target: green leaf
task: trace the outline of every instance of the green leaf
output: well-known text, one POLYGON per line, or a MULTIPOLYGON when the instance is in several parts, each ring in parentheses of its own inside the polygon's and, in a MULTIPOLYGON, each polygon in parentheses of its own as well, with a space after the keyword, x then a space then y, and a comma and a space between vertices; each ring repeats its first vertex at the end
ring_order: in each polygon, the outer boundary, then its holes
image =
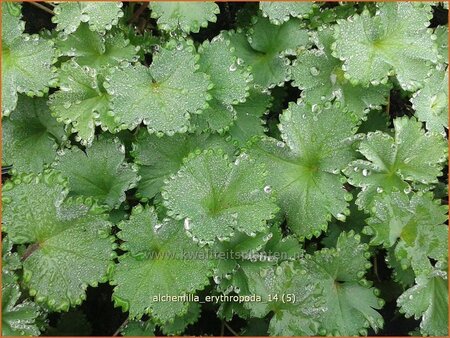
POLYGON ((211 149, 200 154, 189 157, 185 164, 174 177, 167 181, 162 192, 165 206, 179 219, 185 218, 185 229, 193 236, 203 244, 212 244, 216 238, 223 240, 232 236, 236 230, 252 235, 267 228, 266 221, 274 217, 277 208, 269 196, 270 188, 264 186, 266 173, 263 165, 256 162, 245 154, 240 155, 234 163, 230 162, 227 155, 211 149))
POLYGON ((447 219, 447 206, 441 206, 439 200, 433 200, 433 195, 429 193, 425 194, 413 194, 411 198, 402 192, 393 192, 389 194, 384 194, 374 200, 371 215, 367 222, 371 229, 364 230, 369 234, 374 234, 370 244, 377 245, 382 245, 387 248, 396 245, 395 255, 404 269, 411 265, 416 273, 428 272, 431 267, 429 257, 441 263, 447 261, 448 249, 447 239, 448 231, 447 227, 444 223, 447 219))
POLYGON ((195 323, 199 319, 201 310, 200 304, 198 303, 191 302, 186 313, 186 314, 179 316, 175 317, 174 321, 165 323, 161 325, 161 329, 164 335, 175 336, 182 334, 186 330, 187 326, 195 323))
POLYGON ((307 259, 305 268, 308 274, 313 275, 313 279, 320 284, 323 289, 324 307, 326 311, 321 314, 319 322, 320 326, 319 332, 322 336, 326 334, 341 335, 367 335, 367 330, 370 326, 376 333, 383 325, 383 318, 376 310, 383 306, 384 301, 377 298, 378 290, 368 287, 366 282, 360 283, 366 271, 371 265, 368 260, 367 244, 361 244, 359 235, 355 235, 353 231, 339 235, 336 247, 331 249, 326 248, 315 252, 311 258, 307 259))
POLYGON ((36 323, 36 319, 40 316, 40 309, 36 304, 28 300, 20 300, 21 294, 18 283, 11 279, 7 274, 3 273, 2 292, 2 336, 36 336, 40 335, 40 330, 36 323))
POLYGON ((177 132, 183 133, 187 131, 191 114, 199 114, 206 106, 206 101, 211 98, 207 91, 210 86, 207 75, 196 70, 198 57, 194 55, 194 47, 180 43, 173 49, 162 48, 159 53, 153 55, 153 62, 148 68, 140 64, 125 67, 114 71, 107 82, 107 91, 112 97, 112 107, 115 114, 127 128, 132 129, 142 122, 146 125, 149 131, 172 135, 177 132))
POLYGON ((61 31, 65 34, 69 34, 76 31, 79 26, 84 22, 87 22, 91 30, 104 33, 106 30, 110 30, 112 26, 117 24, 119 19, 124 15, 121 9, 123 3, 119 2, 72 2, 70 3, 59 3, 54 7, 55 16, 52 17, 52 22, 56 23, 56 30, 61 31))
POLYGON ((276 2, 260 2, 259 6, 262 12, 262 15, 269 18, 272 24, 279 25, 289 20, 291 16, 293 17, 302 18, 307 17, 312 11, 314 3, 310 2, 284 2, 278 1, 276 2))
POLYGON ((297 49, 304 48, 309 44, 309 40, 307 31, 303 29, 298 19, 293 19, 279 26, 270 24, 269 20, 265 18, 258 18, 256 22, 250 30, 248 36, 242 32, 229 32, 228 37, 232 45, 235 49, 236 56, 243 60, 248 65, 252 67, 251 73, 255 83, 263 88, 273 87, 278 84, 281 84, 290 79, 289 68, 290 62, 286 55, 295 55, 297 49))
POLYGON ((29 292, 39 303, 46 302, 50 309, 58 311, 67 311, 71 306, 80 304, 85 297, 85 290, 88 285, 96 286, 98 282, 106 282, 106 275, 111 266, 114 255, 112 239, 109 235, 111 224, 105 220, 107 215, 89 199, 68 199, 62 203, 68 192, 61 183, 63 179, 54 172, 46 172, 38 175, 18 176, 3 185, 3 229, 15 244, 29 244, 23 256, 23 280, 29 288, 29 292))
POLYGON ((425 81, 424 87, 413 95, 411 102, 415 111, 415 116, 421 121, 425 122, 427 129, 441 133, 445 133, 445 129, 448 129, 448 69, 443 70, 434 70, 429 78, 428 77, 425 81))
POLYGON ((15 7, 2 3, 2 58, 1 62, 2 76, 2 111, 3 115, 8 115, 15 109, 18 98, 18 93, 25 93, 29 96, 42 96, 48 91, 48 87, 55 83, 55 74, 52 66, 55 61, 55 52, 52 42, 43 39, 36 35, 23 34, 24 28, 24 24, 20 19, 20 7, 15 7))
POLYGON ((111 209, 119 206, 125 199, 125 191, 135 186, 137 182, 137 176, 134 169, 125 160, 125 150, 123 144, 116 138, 113 142, 110 138, 100 137, 91 147, 84 151, 76 147, 74 147, 58 157, 58 162, 54 165, 55 169, 60 171, 63 176, 67 178, 70 194, 76 196, 80 195, 94 198, 111 209))
POLYGON ((155 336, 155 324, 149 320, 145 321, 137 320, 133 320, 128 322, 126 326, 121 330, 121 334, 124 336, 155 336))
POLYGON ((102 34, 90 30, 88 24, 82 23, 75 32, 69 35, 64 39, 56 39, 55 43, 61 56, 65 56, 72 57, 80 66, 86 66, 99 70, 106 67, 112 67, 117 66, 124 61, 135 61, 137 57, 136 54, 138 48, 131 45, 129 40, 125 39, 122 33, 114 32, 106 34, 102 34))
POLYGON ((286 217, 289 228, 300 238, 319 236, 321 231, 327 229, 327 224, 332 215, 341 221, 345 220, 348 204, 347 200, 351 199, 351 194, 347 193, 343 187, 344 179, 340 172, 354 156, 351 146, 356 126, 356 120, 347 112, 341 111, 338 104, 320 111, 312 111, 311 107, 300 102, 290 104, 280 117, 280 129, 284 142, 266 137, 255 143, 249 151, 251 155, 265 163, 269 173, 267 181, 272 187, 278 203, 286 217))
POLYGON ((188 3, 182 2, 150 2, 149 7, 151 10, 151 17, 157 19, 158 26, 161 30, 170 31, 180 30, 186 33, 193 32, 198 34, 200 28, 206 28, 209 22, 216 22, 217 19, 216 14, 220 13, 219 6, 213 2, 192 2, 188 3))
POLYGON ((148 199, 152 198, 159 193, 163 185, 164 180, 178 171, 181 167, 184 159, 191 153, 198 149, 202 150, 212 148, 222 149, 232 157, 234 149, 233 145, 227 142, 221 137, 217 135, 201 134, 176 134, 172 136, 168 136, 158 137, 154 134, 150 134, 145 130, 141 130, 133 144, 133 148, 132 155, 139 168, 138 174, 142 177, 137 186, 137 195, 143 199, 148 199))
POLYGON ((175 317, 186 313, 189 302, 180 300, 171 302, 158 301, 157 296, 179 296, 192 293, 205 287, 209 282, 212 266, 212 261, 207 255, 206 251, 193 244, 191 240, 182 229, 183 225, 179 222, 169 219, 159 222, 153 208, 145 208, 138 206, 133 209, 130 219, 119 224, 121 230, 117 236, 124 242, 120 247, 128 253, 119 257, 119 263, 114 271, 111 284, 115 285, 113 296, 116 306, 121 306, 124 311, 129 311, 130 318, 138 318, 147 313, 160 322, 173 321, 175 317))
POLYGON ((308 275, 306 270, 301 269, 301 264, 295 264, 291 262, 284 262, 275 267, 258 269, 254 265, 252 269, 248 269, 250 292, 260 296, 262 300, 261 302, 249 302, 244 305, 250 309, 252 316, 261 318, 272 312, 273 314, 269 326, 269 333, 274 336, 284 336, 317 335, 318 325, 317 321, 325 310, 318 296, 322 293, 317 281, 308 275))
POLYGON ((213 87, 210 93, 213 98, 209 103, 210 107, 204 110, 202 114, 195 116, 194 121, 201 129, 209 129, 213 131, 223 132, 229 128, 235 118, 236 113, 233 106, 241 102, 245 102, 246 98, 249 94, 249 83, 252 79, 249 73, 242 68, 242 60, 235 57, 229 40, 224 37, 224 33, 213 38, 210 43, 207 39, 199 48, 200 57, 199 62, 200 67, 199 70, 210 75, 213 87))
POLYGON ((37 173, 41 171, 55 160, 57 148, 67 140, 63 125, 59 124, 51 115, 45 100, 40 98, 32 99, 20 94, 17 106, 12 115, 8 117, 4 117, 2 121, 2 135, 3 145, 2 149, 3 159, 3 163, 7 165, 13 165, 13 168, 19 172, 32 172, 37 173))
POLYGON ((375 16, 371 16, 366 9, 361 15, 355 15, 345 20, 339 20, 335 33, 336 42, 334 46, 335 56, 344 61, 343 69, 350 80, 364 85, 386 83, 388 75, 395 75, 402 88, 409 91, 414 91, 421 86, 431 68, 429 63, 436 63, 438 58, 437 49, 427 28, 432 15, 430 4, 421 3, 399 2, 397 3, 383 3, 377 4, 378 10, 375 16))
POLYGON ((102 84, 104 77, 94 69, 87 66, 82 67, 73 61, 71 62, 63 63, 59 72, 60 82, 60 90, 51 95, 48 103, 50 108, 55 116, 66 124, 71 126, 71 132, 77 133, 76 140, 81 142, 82 145, 90 146, 94 140, 95 126, 100 124, 103 129, 113 131, 118 128, 118 120, 110 110, 110 102, 111 98, 104 88, 102 84))
POLYGON ((396 191, 411 192, 410 182, 420 182, 425 184, 437 182, 437 177, 441 175, 442 166, 447 159, 447 145, 443 136, 432 132, 425 132, 422 128, 422 124, 413 118, 402 117, 394 119, 395 138, 379 131, 368 133, 366 138, 360 143, 358 151, 367 159, 353 161, 343 172, 348 176, 349 183, 363 189, 358 195, 356 202, 361 208, 370 209, 370 205, 374 197, 379 193, 396 191))
POLYGON ((20 258, 20 257, 17 252, 12 252, 13 247, 13 243, 10 239, 9 236, 1 236, 3 237, 2 242, 2 273, 5 274, 5 273, 20 269, 22 265, 20 258))
POLYGON ((233 124, 229 129, 229 133, 234 141, 241 147, 245 145, 253 136, 263 136, 265 130, 263 116, 268 113, 268 109, 271 104, 272 98, 270 95, 261 92, 255 89, 251 89, 249 92, 249 96, 244 103, 241 103, 233 107, 236 111, 236 118, 233 124))
POLYGON ((404 313, 407 318, 414 316, 416 320, 421 318, 420 329, 421 334, 433 336, 448 336, 448 290, 447 273, 436 270, 428 276, 422 274, 416 278, 416 285, 404 292, 397 300, 397 304, 400 308, 400 311, 404 313))
POLYGON ((345 78, 345 74, 342 70, 342 62, 331 55, 331 45, 334 41, 332 28, 325 28, 318 31, 314 38, 314 44, 320 48, 306 51, 300 54, 297 59, 292 68, 293 85, 299 87, 302 91, 302 97, 304 101, 310 104, 323 104, 327 101, 336 100, 341 102, 343 108, 346 108, 361 118, 368 113, 369 109, 380 108, 380 106, 386 104, 389 93, 390 85, 383 85, 364 87, 361 85, 353 85, 345 78))
POLYGON ((443 61, 448 64, 448 26, 439 26, 435 29, 434 33, 437 37, 436 41, 438 48, 440 58, 441 56, 443 60, 443 61))

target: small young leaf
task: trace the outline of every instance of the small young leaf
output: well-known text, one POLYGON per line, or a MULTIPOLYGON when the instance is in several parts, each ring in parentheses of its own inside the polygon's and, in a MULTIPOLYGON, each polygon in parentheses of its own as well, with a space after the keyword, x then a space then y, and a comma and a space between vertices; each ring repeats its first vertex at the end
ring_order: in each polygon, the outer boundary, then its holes
POLYGON ((102 137, 89 148, 85 152, 75 147, 61 155, 54 167, 62 173, 62 175, 68 179, 70 194, 75 196, 79 195, 89 197, 93 197, 101 203, 113 208, 118 207, 125 199, 125 191, 135 186, 137 182, 137 176, 131 165, 125 162, 124 146, 117 140, 112 141, 111 138, 102 137))
POLYGON ((60 90, 49 96, 49 107, 57 118, 67 124, 71 125, 72 132, 76 133, 82 144, 89 146, 92 144, 94 138, 95 126, 99 124, 102 125, 103 129, 116 130, 118 126, 114 117, 110 112, 110 95, 107 93, 102 84, 104 77, 94 69, 87 66, 82 67, 73 61, 62 64, 59 74, 60 78, 60 90))

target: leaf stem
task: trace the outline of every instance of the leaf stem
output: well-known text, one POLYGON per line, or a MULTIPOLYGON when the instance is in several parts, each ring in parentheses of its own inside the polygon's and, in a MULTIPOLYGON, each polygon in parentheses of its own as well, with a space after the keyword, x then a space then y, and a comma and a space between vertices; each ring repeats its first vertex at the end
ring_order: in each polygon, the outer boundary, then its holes
POLYGON ((21 258, 21 261, 25 261, 30 255, 38 249, 39 249, 39 243, 34 243, 28 246, 28 247, 23 254, 21 258))
POLYGON ((39 3, 35 2, 28 2, 32 5, 52 15, 55 15, 55 12, 47 7, 39 3))
POLYGON ((235 332, 226 321, 223 321, 224 324, 227 329, 235 336, 239 336, 237 332, 236 334, 236 330, 235 332))
POLYGON ((119 335, 121 330, 128 324, 129 320, 129 318, 126 318, 125 320, 114 333, 112 336, 115 337, 119 335))

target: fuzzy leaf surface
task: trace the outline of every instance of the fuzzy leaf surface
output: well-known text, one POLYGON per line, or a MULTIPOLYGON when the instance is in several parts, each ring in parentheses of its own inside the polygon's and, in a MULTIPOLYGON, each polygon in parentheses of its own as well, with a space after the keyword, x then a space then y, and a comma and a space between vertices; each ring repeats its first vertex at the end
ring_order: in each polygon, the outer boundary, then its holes
POLYGON ((318 236, 322 230, 325 230, 332 215, 339 219, 344 220, 348 204, 347 199, 351 199, 342 186, 343 177, 340 172, 354 156, 351 144, 357 121, 349 114, 341 111, 335 106, 314 113, 311 107, 302 103, 291 103, 280 117, 280 129, 284 142, 267 137, 263 138, 250 149, 250 154, 264 162, 268 170, 268 184, 273 188, 278 204, 286 217, 288 226, 298 237, 305 237, 318 236))
POLYGON ((158 132, 172 135, 176 132, 186 132, 188 127, 191 114, 199 113, 205 107, 206 101, 211 97, 207 93, 210 83, 205 74, 196 70, 197 57, 193 53, 193 47, 185 46, 181 49, 176 48, 170 49, 162 48, 160 52, 153 56, 153 62, 148 68, 140 64, 119 69, 112 73, 108 82, 108 92, 112 97, 112 108, 121 123, 131 130, 142 122, 147 125, 150 132, 158 132))
POLYGON ((377 84, 386 80, 388 75, 395 75, 403 89, 413 91, 420 87, 431 69, 430 64, 438 62, 438 52, 430 33, 426 30, 432 16, 430 4, 425 4, 401 2, 397 3, 381 3, 377 5, 379 11, 376 16, 370 16, 369 12, 365 11, 360 15, 355 15, 346 20, 339 20, 335 35, 336 41, 334 48, 336 56, 344 62, 343 68, 346 74, 352 79, 365 85, 372 83, 377 84))
POLYGON ((16 108, 11 116, 3 118, 2 122, 3 158, 3 163, 7 165, 13 165, 13 168, 19 172, 32 172, 37 173, 42 171, 44 167, 52 163, 56 157, 56 151, 60 144, 67 139, 63 126, 56 121, 51 115, 44 98, 32 99, 21 95, 16 108))
POLYGON ((216 22, 217 19, 216 14, 220 13, 219 6, 213 2, 195 2, 188 2, 190 3, 180 2, 153 2, 149 3, 152 18, 156 18, 157 20, 158 27, 163 30, 168 31, 180 30, 186 33, 193 32, 198 33, 201 28, 207 27, 208 22, 216 22))
POLYGON ((109 233, 111 225, 102 214, 103 210, 93 205, 91 201, 79 199, 72 199, 62 203, 67 193, 59 176, 52 172, 37 175, 21 176, 4 185, 3 200, 4 207, 3 214, 4 230, 15 244, 29 244, 23 260, 23 277, 25 284, 30 290, 30 294, 35 296, 37 302, 46 302, 49 308, 58 311, 67 311, 70 306, 80 304, 85 297, 85 290, 88 285, 95 285, 99 282, 105 282, 107 272, 112 263, 113 247, 109 233))
POLYGON ((385 192, 389 193, 395 190, 407 193, 411 191, 410 182, 432 183, 437 181, 437 177, 441 175, 441 169, 446 158, 447 150, 446 142, 442 135, 430 132, 425 133, 420 122, 413 118, 401 117, 394 120, 395 137, 378 131, 368 133, 366 138, 360 143, 358 151, 367 159, 353 161, 344 171, 349 178, 349 183, 363 189, 358 195, 356 202, 361 208, 369 208, 374 197, 379 193, 385 192))
POLYGON ((277 210, 276 205, 272 202, 268 191, 264 190, 266 173, 263 165, 257 163, 245 154, 239 156, 235 162, 231 163, 228 158, 219 151, 209 150, 195 156, 191 156, 177 174, 165 184, 163 194, 166 207, 178 217, 188 219, 186 227, 189 232, 199 240, 206 243, 213 243, 216 238, 229 238, 238 230, 247 234, 252 234, 266 229, 266 220, 272 219, 277 210))
POLYGON ((117 236, 124 241, 121 248, 128 252, 120 257, 112 278, 112 284, 116 285, 114 289, 113 298, 117 306, 121 306, 123 310, 128 311, 131 318, 140 318, 144 313, 149 313, 160 322, 172 321, 176 316, 185 314, 189 303, 183 302, 164 302, 154 301, 153 297, 160 295, 178 296, 186 293, 192 293, 205 287, 209 282, 208 278, 212 269, 212 262, 206 255, 206 250, 193 244, 191 239, 183 231, 181 223, 170 219, 160 222, 152 208, 145 208, 138 206, 134 208, 129 221, 125 221, 119 224, 121 230, 117 236), (184 255, 188 255, 186 259, 184 255))
POLYGON ((125 162, 124 146, 119 141, 104 137, 94 142, 92 146, 85 151, 75 147, 61 155, 55 165, 55 169, 60 171, 63 176, 67 178, 70 192, 71 195, 80 196, 93 197, 101 203, 113 208, 119 206, 125 199, 125 191, 136 185, 137 180, 137 176, 131 165, 125 162), (90 173, 97 173, 95 176, 90 173))

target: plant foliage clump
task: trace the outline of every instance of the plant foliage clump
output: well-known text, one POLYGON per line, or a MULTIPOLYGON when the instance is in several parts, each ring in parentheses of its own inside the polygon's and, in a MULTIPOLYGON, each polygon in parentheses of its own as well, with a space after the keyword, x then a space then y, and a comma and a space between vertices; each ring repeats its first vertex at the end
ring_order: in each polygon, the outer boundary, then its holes
POLYGON ((35 3, 2 2, 2 225, 2 335, 271 335, 275 336, 360 335, 448 335, 448 238, 447 215, 448 43, 447 8, 439 3, 394 2, 386 3, 261 2, 257 3, 174 2, 83 2, 35 3))

